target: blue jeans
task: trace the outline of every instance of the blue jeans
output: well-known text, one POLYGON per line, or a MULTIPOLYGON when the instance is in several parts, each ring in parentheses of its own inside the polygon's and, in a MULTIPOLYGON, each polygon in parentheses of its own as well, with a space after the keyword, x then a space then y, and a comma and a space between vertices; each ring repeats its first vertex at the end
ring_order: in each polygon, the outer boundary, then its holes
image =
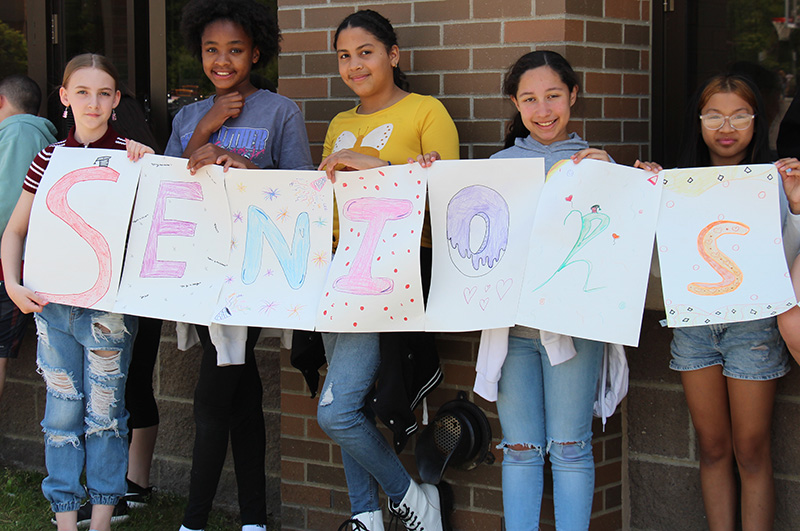
POLYGON ((84 467, 90 502, 100 505, 115 505, 127 489, 126 476, 128 454, 127 435, 128 414, 124 404, 125 384, 138 322, 136 317, 51 303, 35 316, 38 335, 37 364, 47 386, 45 415, 41 424, 45 435, 45 456, 48 475, 42 483, 42 489, 54 512, 76 511, 86 494, 80 480, 84 467), (93 351, 114 351, 110 357, 101 357, 93 351))
POLYGON ((499 383, 497 407, 503 434, 502 488, 506 529, 510 531, 538 530, 544 479, 544 455, 549 453, 552 470, 556 528, 560 530, 587 530, 589 525, 594 487, 594 462, 592 452, 592 412, 598 378, 601 370, 604 344, 574 337, 577 356, 566 362, 552 367, 540 340, 511 336, 499 383), (522 445, 525 449, 511 449, 512 445, 522 445))
POLYGON ((374 415, 365 402, 366 397, 375 382, 380 362, 379 333, 322 333, 328 364, 328 371, 320 398, 317 413, 318 423, 331 439, 341 447, 344 467, 353 514, 380 509, 378 486, 382 487, 392 501, 400 504, 412 479, 401 463, 392 447, 376 427, 374 415))

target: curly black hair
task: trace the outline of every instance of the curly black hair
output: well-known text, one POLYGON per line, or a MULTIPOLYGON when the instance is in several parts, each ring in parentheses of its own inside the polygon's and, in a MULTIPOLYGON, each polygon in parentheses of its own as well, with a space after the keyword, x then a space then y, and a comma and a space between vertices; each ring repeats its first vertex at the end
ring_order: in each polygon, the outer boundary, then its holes
POLYGON ((202 50, 201 41, 203 32, 208 25, 218 20, 229 20, 242 27, 247 34, 252 38, 254 46, 260 51, 260 57, 254 68, 267 63, 279 54, 281 35, 275 14, 265 5, 255 0, 192 0, 182 9, 181 26, 181 31, 184 36, 187 47, 192 55, 200 59, 202 50))

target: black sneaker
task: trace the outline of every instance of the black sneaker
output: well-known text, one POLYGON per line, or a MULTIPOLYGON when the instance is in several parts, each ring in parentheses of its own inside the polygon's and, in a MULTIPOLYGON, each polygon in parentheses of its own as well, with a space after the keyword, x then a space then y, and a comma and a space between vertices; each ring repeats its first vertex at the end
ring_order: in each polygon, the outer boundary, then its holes
POLYGON ((151 501, 152 497, 156 490, 156 488, 152 486, 144 488, 135 483, 130 480, 127 480, 127 492, 122 498, 127 504, 128 508, 135 509, 144 507, 151 501))
MULTIPOLYGON (((90 527, 92 510, 92 504, 88 501, 81 505, 77 512, 77 527, 80 529, 87 529, 90 527)), ((115 507, 112 515, 111 522, 112 524, 126 521, 129 517, 127 504, 123 498, 120 498, 120 500, 115 507)), ((54 525, 58 525, 54 516, 51 521, 54 525)))

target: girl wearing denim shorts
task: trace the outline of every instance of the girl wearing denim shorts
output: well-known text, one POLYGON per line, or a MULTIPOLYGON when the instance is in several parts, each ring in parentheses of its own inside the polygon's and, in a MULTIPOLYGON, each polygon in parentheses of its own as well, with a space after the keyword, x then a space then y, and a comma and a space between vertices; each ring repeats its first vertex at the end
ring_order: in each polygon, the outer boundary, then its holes
POLYGON ((109 124, 120 98, 117 71, 105 57, 92 54, 75 56, 66 66, 60 91, 60 100, 74 115, 75 123, 66 140, 48 146, 37 155, 29 169, 23 185, 23 190, 2 239, 2 264, 8 295, 23 313, 35 312, 38 335, 37 366, 47 385, 45 413, 42 425, 45 436, 45 460, 48 476, 43 480, 42 489, 55 514, 58 531, 77 531, 77 512, 86 493, 81 483, 81 474, 85 469, 87 490, 92 507, 90 529, 100 531, 109 531, 115 505, 127 491, 126 474, 128 451, 127 413, 124 402, 125 384, 138 320, 134 317, 47 301, 45 297, 21 285, 20 274, 23 248, 35 192, 56 146, 127 149, 128 157, 135 161, 154 150, 142 144, 119 137, 109 124))
MULTIPOLYGON (((679 328, 673 330, 670 368, 679 371, 700 449, 700 478, 706 514, 710 530, 734 529, 737 509, 737 489, 733 466, 735 460, 741 481, 741 517, 743 530, 772 529, 775 509, 773 474, 770 447, 770 432, 777 380, 789 371, 788 356, 774 317, 751 321, 679 328)), ((737 75, 727 74, 711 78, 694 96, 686 122, 678 168, 767 163, 773 161, 768 145, 768 125, 760 94, 750 80, 737 75)), ((793 159, 782 159, 776 163, 793 211, 800 212, 800 191, 794 182, 800 163, 793 159)), ((790 213, 786 219, 786 226, 796 224, 798 218, 790 213)), ((656 172, 660 167, 656 163, 652 168, 656 172)))

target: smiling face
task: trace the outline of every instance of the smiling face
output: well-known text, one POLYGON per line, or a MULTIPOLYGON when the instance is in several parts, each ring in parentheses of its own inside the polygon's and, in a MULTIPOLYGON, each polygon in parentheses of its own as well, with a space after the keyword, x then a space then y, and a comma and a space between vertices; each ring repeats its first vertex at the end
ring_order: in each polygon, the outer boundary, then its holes
POLYGON ((240 25, 228 20, 218 20, 207 25, 201 39, 201 56, 204 72, 215 86, 217 95, 222 95, 236 91, 246 96, 256 90, 250 82, 250 73, 253 65, 258 61, 260 54, 258 48, 253 45, 252 39, 240 25))
POLYGON ((532 138, 545 145, 568 139, 567 127, 570 117, 570 111, 577 98, 577 85, 571 91, 555 71, 548 66, 541 66, 525 72, 520 78, 519 84, 516 95, 511 98, 521 115, 523 123, 529 131, 532 138))
MULTIPOLYGON (((741 130, 732 129, 729 119, 725 121, 721 129, 715 130, 710 130, 701 125, 701 132, 703 140, 708 148, 711 161, 715 166, 740 164, 745 157, 748 147, 753 138, 755 126, 755 121, 751 122, 748 128, 741 130)), ((732 92, 717 92, 710 97, 707 102, 700 110, 700 114, 714 113, 729 116, 737 114, 753 114, 754 110, 742 97, 732 92)))
POLYGON ((360 27, 349 27, 340 32, 336 43, 339 72, 346 85, 361 99, 384 96, 393 92, 395 88, 393 69, 399 62, 399 49, 396 45, 387 50, 386 46, 372 34, 360 27))
POLYGON ((112 111, 118 104, 121 96, 113 77, 99 68, 87 67, 73 71, 66 85, 60 88, 59 93, 62 104, 71 108, 74 116, 76 126, 75 135, 77 141, 87 144, 96 141, 105 134, 112 111))

